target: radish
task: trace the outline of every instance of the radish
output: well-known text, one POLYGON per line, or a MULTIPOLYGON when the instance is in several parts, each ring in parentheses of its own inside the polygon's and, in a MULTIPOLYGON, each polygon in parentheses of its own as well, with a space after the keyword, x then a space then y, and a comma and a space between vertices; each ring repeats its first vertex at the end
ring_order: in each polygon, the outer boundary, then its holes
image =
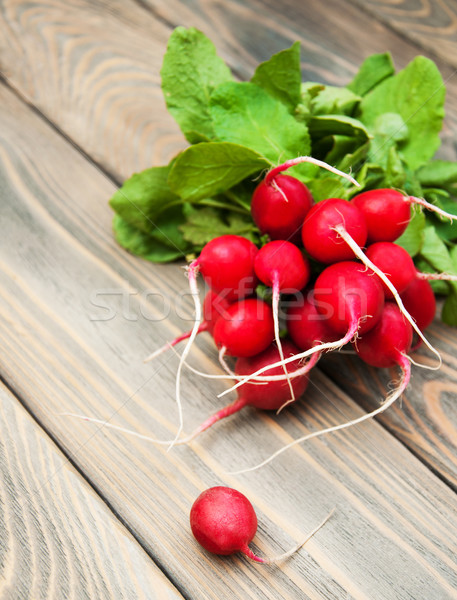
POLYGON ((272 309, 267 303, 257 298, 249 298, 232 304, 226 309, 224 317, 217 320, 213 330, 213 336, 217 347, 223 350, 223 354, 238 357, 243 357, 256 355, 266 349, 274 339, 274 322, 272 309))
MULTIPOLYGON (((232 304, 225 298, 210 289, 206 295, 203 304, 203 319, 197 330, 197 334, 205 332, 212 334, 216 320, 220 317, 225 315, 225 311, 232 304)), ((146 358, 144 362, 147 362, 153 359, 168 349, 189 338, 192 334, 192 330, 190 330, 180 335, 157 350, 146 358)))
POLYGON ((309 189, 297 179, 288 175, 278 175, 273 179, 267 176, 254 190, 251 205, 251 212, 253 220, 262 233, 267 234, 271 240, 289 240, 295 242, 300 241, 300 231, 304 219, 314 202, 309 189))
POLYGON ((416 277, 400 295, 407 311, 411 314, 420 330, 423 331, 431 324, 435 317, 436 313, 436 300, 434 292, 430 284, 427 280, 416 277))
MULTIPOLYGON (((411 315, 420 331, 424 331, 434 320, 436 313, 436 300, 434 292, 429 282, 425 279, 419 277, 420 273, 418 275, 401 294, 401 298, 407 311, 411 315)), ((412 350, 415 351, 422 345, 422 339, 417 338, 412 350)))
POLYGON ((392 367, 399 364, 404 368, 411 363, 404 359, 411 347, 413 331, 411 326, 395 303, 391 302, 386 302, 384 306, 381 318, 375 327, 364 335, 360 337, 354 345, 356 352, 362 360, 368 364, 375 367, 384 368, 392 367))
MULTIPOLYGON (((413 260, 406 250, 400 246, 392 242, 377 242, 372 244, 366 249, 365 254, 386 276, 395 288, 400 295, 416 277, 416 269, 413 260)), ((385 295, 388 300, 394 297, 392 291, 382 282, 385 295)))
MULTIPOLYGON (((280 292, 295 293, 304 288, 310 277, 310 268, 307 260, 297 246, 288 241, 278 240, 267 243, 260 249, 255 258, 254 267, 257 277, 266 285, 272 288, 272 304, 275 338, 281 359, 284 359, 280 337, 279 318, 280 292)), ((293 401, 294 400, 293 387, 288 381, 293 401)))
POLYGON ((412 328, 399 309, 397 305, 392 302, 386 302, 383 308, 381 316, 376 325, 364 334, 360 338, 354 346, 357 353, 364 361, 373 366, 382 367, 390 367, 399 365, 402 370, 402 377, 396 389, 391 393, 383 404, 373 411, 348 422, 310 433, 288 444, 254 467, 249 468, 230 473, 237 474, 248 472, 264 466, 283 452, 295 445, 316 437, 341 430, 360 423, 374 417, 388 409, 404 392, 410 380, 411 370, 410 360, 406 354, 411 348, 412 328))
POLYGON ((288 161, 272 169, 266 174, 265 178, 254 191, 251 204, 251 213, 254 221, 262 233, 269 235, 271 240, 283 239, 298 243, 300 239, 300 230, 304 219, 313 204, 313 198, 308 188, 296 178, 286 175, 280 175, 283 171, 302 163, 310 163, 326 169, 349 180, 355 185, 360 186, 351 176, 331 166, 324 162, 309 156, 302 156, 288 161))
POLYGON ((418 204, 452 221, 456 216, 446 212, 420 198, 406 195, 396 190, 384 188, 364 192, 353 197, 351 203, 358 207, 364 214, 367 225, 369 243, 384 241, 394 242, 406 230, 411 218, 411 205, 418 204))
POLYGON ((325 317, 318 312, 315 301, 313 289, 305 296, 303 296, 303 301, 300 305, 293 306, 288 309, 286 319, 288 334, 292 340, 300 350, 304 351, 322 343, 334 341, 338 336, 330 326, 325 317))
POLYGON ((190 524, 193 535, 200 545, 209 552, 220 555, 230 555, 239 551, 255 562, 267 564, 284 560, 292 555, 324 525, 333 513, 333 511, 325 518, 323 522, 308 535, 305 540, 286 553, 269 559, 260 557, 253 553, 248 545, 256 535, 258 523, 255 511, 251 503, 245 495, 235 489, 223 486, 216 486, 203 491, 194 502, 190 512, 190 524))
POLYGON ((344 228, 360 248, 365 245, 367 237, 367 229, 363 213, 354 205, 347 201, 335 197, 321 201, 310 210, 305 219, 302 228, 302 238, 304 246, 309 255, 316 260, 325 264, 330 264, 338 261, 349 260, 354 257, 354 252, 341 238, 340 234, 336 230, 337 226, 344 228))
POLYGON ((229 234, 220 236, 207 243, 202 250, 199 257, 190 264, 189 269, 195 272, 201 272, 204 279, 211 289, 231 301, 243 298, 253 293, 257 284, 254 268, 254 260, 258 250, 254 243, 243 237, 229 234))

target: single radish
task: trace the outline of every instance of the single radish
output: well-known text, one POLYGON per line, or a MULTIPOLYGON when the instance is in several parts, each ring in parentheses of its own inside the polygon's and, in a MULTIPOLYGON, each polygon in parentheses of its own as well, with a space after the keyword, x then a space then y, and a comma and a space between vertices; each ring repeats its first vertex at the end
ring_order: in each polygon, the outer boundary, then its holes
POLYGON ((423 331, 433 322, 436 314, 436 300, 434 292, 429 282, 426 280, 416 277, 400 295, 407 311, 411 314, 420 330, 423 331))
POLYGON ((384 306, 381 318, 375 327, 358 339, 354 346, 355 351, 362 360, 368 364, 375 367, 384 368, 392 367, 399 364, 403 366, 407 363, 409 367, 410 361, 403 359, 410 350, 413 336, 413 331, 411 326, 395 303, 391 302, 386 302, 384 306))
POLYGON ((314 286, 314 295, 318 312, 324 317, 329 325, 336 333, 344 336, 339 339, 321 343, 303 352, 298 352, 294 356, 258 369, 249 376, 243 378, 230 388, 218 395, 220 397, 262 374, 269 368, 281 367, 295 360, 300 360, 321 352, 338 349, 351 341, 354 337, 367 331, 376 325, 381 316, 384 303, 384 294, 380 281, 359 263, 354 261, 342 261, 326 267, 318 277, 314 286))
POLYGON ((420 205, 452 221, 456 216, 448 213, 420 198, 406 195, 396 190, 385 188, 363 192, 353 197, 351 203, 358 207, 364 214, 368 231, 368 243, 383 241, 395 241, 406 230, 411 218, 411 206, 415 204, 420 205))
POLYGON ((307 187, 296 178, 280 174, 290 168, 302 163, 310 163, 330 171, 349 180, 355 185, 359 185, 351 176, 331 166, 324 162, 309 156, 303 156, 289 160, 282 164, 275 167, 268 172, 264 180, 257 187, 254 192, 251 205, 251 213, 254 221, 262 232, 269 235, 271 240, 283 239, 297 244, 300 240, 300 231, 305 217, 313 203, 313 198, 307 187))
MULTIPOLYGON (((416 277, 416 268, 412 258, 404 248, 392 242, 377 242, 372 244, 366 249, 365 254, 386 276, 395 288, 400 295, 416 277)), ((394 297, 392 291, 382 282, 385 295, 388 300, 394 297)))
POLYGON ((213 337, 217 347, 224 350, 224 354, 237 357, 243 357, 256 355, 266 349, 274 339, 274 322, 272 309, 267 303, 257 298, 248 298, 231 304, 226 310, 224 317, 217 320, 213 330, 213 337))
MULTIPOLYGON (((197 330, 197 334, 207 332, 212 334, 216 321, 219 317, 224 316, 226 309, 230 306, 231 302, 210 289, 206 295, 203 304, 203 319, 197 330)), ((145 363, 153 359, 168 349, 187 339, 191 336, 192 330, 190 330, 178 336, 170 342, 168 342, 146 358, 145 363)))
MULTIPOLYGON (((276 240, 265 244, 256 255, 254 266, 257 277, 266 285, 272 288, 272 304, 275 338, 281 359, 283 359, 279 320, 279 305, 281 292, 296 293, 303 289, 310 279, 310 270, 309 263, 297 246, 290 242, 282 240, 276 240)), ((294 397, 292 385, 289 380, 289 385, 293 401, 294 397)))
POLYGON ((233 301, 249 296, 253 293, 258 282, 254 270, 254 260, 258 250, 254 243, 243 237, 235 235, 224 235, 213 239, 204 246, 198 258, 190 264, 189 269, 195 272, 200 272, 208 285, 211 289, 228 300, 233 301))
POLYGON ((395 303, 391 302, 386 302, 383 308, 381 316, 376 325, 368 331, 363 334, 354 346, 357 353, 364 361, 373 366, 382 367, 391 367, 397 365, 402 369, 402 376, 399 383, 380 407, 362 416, 347 422, 308 434, 284 446, 258 465, 231 473, 232 475, 243 473, 257 469, 265 465, 291 447, 313 438, 347 428, 372 418, 388 409, 404 392, 409 382, 411 374, 411 364, 406 352, 410 351, 412 336, 412 328, 395 303))
MULTIPOLYGON (((219 410, 204 421, 194 432, 184 439, 179 440, 178 444, 186 444, 220 420, 234 414, 249 405, 259 409, 268 410, 278 410, 291 400, 291 393, 283 372, 284 366, 269 366, 281 360, 277 346, 273 343, 266 350, 254 356, 238 358, 235 367, 235 374, 239 379, 248 376, 261 369, 268 372, 268 376, 279 377, 275 380, 265 381, 261 384, 254 382, 243 385, 238 394, 238 398, 231 404, 219 410)), ((299 350, 293 343, 286 339, 283 343, 283 353, 287 361, 290 357, 292 364, 287 370, 293 390, 293 398, 299 398, 305 391, 308 384, 308 374, 309 368, 300 364, 294 357, 299 350)))
POLYGON ((338 338, 338 334, 331 328, 325 316, 319 313, 316 306, 313 289, 306 295, 302 296, 299 304, 292 306, 287 310, 286 321, 288 333, 292 340, 301 351, 307 350, 319 344, 334 341, 338 338))
POLYGON ((255 562, 267 564, 284 560, 292 555, 322 527, 330 517, 333 511, 303 541, 288 552, 272 558, 262 558, 253 553, 248 545, 253 539, 257 531, 258 523, 255 511, 251 503, 245 495, 235 489, 223 486, 216 486, 206 490, 199 495, 192 505, 190 513, 190 526, 193 534, 198 543, 209 552, 219 555, 229 555, 240 552, 255 562))
POLYGON ((297 179, 288 175, 278 175, 273 178, 267 176, 254 190, 251 205, 251 212, 253 220, 262 233, 267 234, 271 240, 289 240, 295 243, 300 241, 300 231, 304 219, 314 202, 309 189, 297 179))
POLYGON ((312 258, 325 264, 329 264, 339 261, 350 260, 354 258, 354 252, 343 240, 335 229, 338 226, 343 227, 361 248, 365 245, 367 237, 367 229, 363 213, 355 206, 349 202, 338 198, 331 198, 317 203, 307 214, 302 227, 302 238, 305 249, 312 258))

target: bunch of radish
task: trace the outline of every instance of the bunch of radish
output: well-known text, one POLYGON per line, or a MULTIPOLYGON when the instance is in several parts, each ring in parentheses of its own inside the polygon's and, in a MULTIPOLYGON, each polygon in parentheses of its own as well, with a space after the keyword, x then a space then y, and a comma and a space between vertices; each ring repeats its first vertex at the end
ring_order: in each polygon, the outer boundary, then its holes
MULTIPOLYGON (((422 333, 435 317, 435 296, 426 275, 418 272, 410 255, 395 242, 410 223, 412 205, 420 204, 433 211, 437 208, 421 200, 391 189, 372 190, 355 195, 350 201, 332 197, 315 204, 309 190, 301 181, 283 172, 301 162, 313 162, 358 184, 348 175, 310 157, 299 157, 270 170, 254 191, 251 207, 252 218, 267 242, 259 248, 246 238, 234 235, 224 235, 211 240, 186 270, 195 303, 195 323, 191 331, 177 338, 155 352, 147 360, 187 338, 187 343, 179 362, 176 390, 181 425, 173 443, 187 443, 218 421, 235 413, 247 405, 261 409, 278 411, 305 394, 309 373, 323 353, 351 344, 355 353, 369 365, 383 368, 398 365, 402 374, 399 384, 380 407, 356 421, 367 419, 386 409, 403 393, 410 379, 411 361, 408 355, 415 339, 415 347, 422 342, 441 359, 422 333), (190 435, 182 438, 182 415, 180 395, 180 377, 195 336, 203 332, 210 332, 219 351, 220 361, 225 373, 216 377, 232 378, 235 384, 220 395, 237 390, 237 399, 210 416, 190 435), (199 300, 197 281, 200 273, 209 289, 202 310, 199 300), (257 294, 259 283, 271 288, 270 301, 257 294), (288 301, 288 310, 280 310, 285 297, 288 301), (227 363, 227 357, 234 359, 234 369, 227 363)), ((311 437, 353 425, 352 421, 326 430, 313 433, 311 437)))

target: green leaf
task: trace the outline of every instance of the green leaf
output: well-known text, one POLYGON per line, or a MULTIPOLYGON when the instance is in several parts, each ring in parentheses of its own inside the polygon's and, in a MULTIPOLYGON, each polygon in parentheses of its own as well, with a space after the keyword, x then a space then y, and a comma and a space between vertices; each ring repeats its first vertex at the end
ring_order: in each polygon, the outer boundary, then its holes
POLYGON ((271 96, 264 90, 253 83, 243 82, 231 82, 220 85, 211 96, 211 112, 217 137, 223 141, 237 144, 253 150, 273 163, 282 162, 290 158, 308 154, 310 150, 310 140, 306 124, 298 122, 288 111, 284 104, 271 96))
POLYGON ((343 115, 320 115, 318 116, 312 116, 308 124, 309 132, 313 138, 320 138, 329 135, 340 135, 358 138, 361 144, 368 139, 369 135, 363 123, 356 119, 343 115))
POLYGON ((295 42, 290 48, 279 52, 263 63, 259 64, 251 80, 251 82, 262 88, 275 98, 279 100, 288 108, 290 112, 293 112, 301 100, 301 80, 300 57, 300 42, 295 42))
POLYGON ((169 166, 153 167, 132 175, 112 197, 109 202, 114 211, 120 215, 122 219, 146 233, 150 233, 159 214, 169 205, 180 201, 178 196, 171 190, 168 184, 169 166))
POLYGON ((457 182, 457 163, 455 162, 440 160, 433 160, 428 163, 419 169, 417 175, 420 182, 423 186, 443 188, 446 189, 455 190, 457 182))
POLYGON ((341 178, 324 177, 322 178, 317 178, 311 181, 307 184, 312 194, 314 201, 317 202, 329 198, 338 198, 347 199, 348 195, 348 191, 346 190, 341 178))
POLYGON ((251 219, 243 217, 232 212, 224 219, 223 213, 212 208, 202 208, 191 212, 187 219, 186 223, 179 227, 185 239, 196 247, 201 248, 208 242, 218 236, 229 234, 237 235, 245 237, 257 243, 259 239, 256 229, 251 219))
POLYGON ((385 79, 393 75, 395 71, 391 56, 389 52, 380 54, 374 54, 365 59, 361 65, 358 72, 352 81, 346 87, 357 95, 362 96, 366 94, 385 79))
POLYGON ((441 316, 442 322, 450 326, 457 326, 457 288, 453 285, 450 292, 447 296, 442 309, 441 316))
POLYGON ((164 244, 131 225, 122 219, 119 215, 115 215, 113 219, 113 230, 116 241, 126 250, 147 260, 159 263, 173 261, 184 257, 182 251, 177 248, 173 248, 168 245, 164 244))
POLYGON ((371 142, 369 153, 369 157, 372 162, 376 162, 386 168, 388 163, 391 159, 392 149, 396 150, 397 143, 408 139, 408 130, 403 120, 399 114, 395 113, 385 113, 378 116, 373 125, 373 138, 371 142))
POLYGON ((424 243, 421 252, 421 256, 438 272, 444 272, 457 275, 457 266, 452 259, 450 254, 445 244, 439 237, 433 226, 429 225, 424 229, 424 243))
POLYGON ((426 222, 424 214, 420 211, 415 211, 413 214, 410 222, 404 233, 397 239, 395 243, 401 246, 413 257, 419 253, 423 247, 425 236, 425 230, 426 222))
POLYGON ((233 79, 230 70, 221 58, 217 56, 213 43, 201 32, 194 28, 177 27, 170 36, 161 71, 162 87, 167 107, 179 125, 182 131, 190 143, 196 143, 206 139, 214 139, 214 134, 209 107, 209 101, 212 91, 220 84, 233 79))
POLYGON ((435 64, 430 60, 419 55, 404 69, 395 75, 384 80, 363 98, 360 107, 361 112, 358 116, 371 132, 376 126, 376 121, 384 113, 398 113, 408 128, 410 136, 404 142, 400 142, 399 147, 400 156, 411 169, 417 169, 427 162, 435 153, 440 144, 439 133, 441 129, 444 113, 445 87, 441 76, 435 64))
POLYGON ((171 189, 185 200, 189 202, 193 202, 216 195, 229 189, 247 177, 264 169, 272 166, 270 162, 251 149, 236 144, 225 142, 209 142, 191 146, 181 153, 175 161, 169 175, 169 184, 171 189))
POLYGON ((361 99, 362 98, 345 87, 325 86, 325 88, 321 91, 311 100, 312 112, 313 115, 329 115, 340 114, 352 116, 361 99))

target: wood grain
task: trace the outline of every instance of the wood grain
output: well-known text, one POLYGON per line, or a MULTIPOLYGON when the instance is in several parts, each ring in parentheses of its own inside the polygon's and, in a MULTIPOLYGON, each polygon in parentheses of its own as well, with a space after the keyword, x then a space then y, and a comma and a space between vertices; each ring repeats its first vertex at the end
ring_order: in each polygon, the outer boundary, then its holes
MULTIPOLYGON (((418 53, 417 47, 354 5, 343 0, 297 2, 284 0, 280 3, 262 0, 220 2, 216 0, 195 2, 144 0, 140 3, 129 0, 97 1, 73 0, 70 4, 48 0, 31 3, 9 0, 0 6, 0 67, 12 85, 98 163, 120 180, 153 164, 164 164, 185 144, 178 128, 164 109, 159 72, 171 28, 176 25, 195 26, 203 30, 214 42, 220 54, 240 78, 249 79, 258 63, 290 45, 297 39, 302 42, 302 70, 304 78, 342 86, 351 79, 362 59, 372 53, 390 50, 398 67, 402 67, 418 53)), ((444 61, 437 61, 443 77, 447 79, 449 112, 443 133, 444 150, 456 157, 457 107, 457 81, 449 64, 444 61)))
POLYGON ((75 599, 90 598, 179 600, 182 596, 150 559, 97 495, 4 386, 0 386, 0 496, 2 526, 0 530, 0 597, 5 600, 24 598, 60 598, 75 599))
MULTIPOLYGON (((455 330, 437 322, 427 330, 427 338, 435 348, 438 348, 444 362, 443 366, 437 371, 423 369, 419 366, 413 365, 412 380, 402 399, 387 413, 380 414, 379 419, 393 435, 399 439, 417 456, 444 480, 457 490, 457 416, 455 406, 455 398, 457 391, 456 359, 457 351, 455 330)), ((320 368, 368 411, 374 410, 388 393, 399 376, 395 369, 374 369, 362 364, 358 358, 353 356, 329 356, 321 363, 320 368)), ((430 352, 421 349, 413 355, 414 360, 429 367, 435 366, 436 362, 430 352)))
MULTIPOLYGON (((84 413, 167 440, 176 430, 177 414, 174 402, 175 357, 167 355, 152 365, 142 365, 142 358, 184 325, 176 309, 184 281, 180 266, 157 267, 134 258, 115 246, 109 232, 110 212, 104 200, 115 187, 68 143, 5 88, 0 88, 0 193, 9 201, 2 205, 3 237, 0 249, 0 372, 56 439, 177 586, 191 599, 261 598, 403 600, 424 597, 454 598, 457 587, 457 539, 455 495, 376 422, 293 450, 258 472, 236 478, 224 472, 259 462, 272 450, 307 432, 362 414, 361 409, 317 371, 314 375, 307 400, 277 417, 248 410, 205 434, 190 447, 177 447, 172 451, 114 431, 59 415, 63 411, 84 413), (246 493, 258 511, 260 526, 254 545, 267 556, 287 549, 336 505, 337 513, 304 550, 280 568, 259 567, 239 557, 223 559, 207 555, 191 538, 187 519, 191 503, 202 489, 222 482, 246 493), (159 295, 174 301, 166 322, 162 318, 159 295), (154 301, 146 302, 143 290, 156 292, 154 301)), ((216 407, 215 396, 224 384, 203 382, 187 373, 183 382, 185 427, 188 432, 216 407)), ((192 352, 193 361, 206 371, 217 372, 214 351, 205 340, 200 340, 192 352)))
POLYGON ((411 40, 426 52, 430 52, 454 67, 457 67, 457 5, 451 0, 373 0, 363 1, 357 0, 360 8, 372 14, 376 19, 380 20, 406 38, 411 40))

